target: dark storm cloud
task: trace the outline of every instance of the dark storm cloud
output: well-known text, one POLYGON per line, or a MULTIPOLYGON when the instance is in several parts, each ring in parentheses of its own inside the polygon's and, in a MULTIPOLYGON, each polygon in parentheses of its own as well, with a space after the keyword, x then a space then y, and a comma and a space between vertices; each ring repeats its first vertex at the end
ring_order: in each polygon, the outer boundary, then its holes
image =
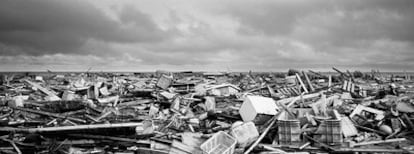
POLYGON ((236 2, 229 4, 225 11, 238 20, 242 23, 241 32, 249 31, 249 29, 261 34, 268 35, 282 35, 289 34, 292 30, 297 19, 307 14, 325 9, 330 5, 330 1, 318 0, 306 1, 308 0, 299 0, 283 1, 277 0, 273 1, 259 0, 257 1, 248 1, 236 2))
POLYGON ((302 20, 307 19, 311 21, 304 21, 309 22, 322 29, 327 31, 329 39, 334 39, 334 43, 350 41, 357 39, 359 40, 385 38, 402 41, 407 41, 414 42, 414 33, 409 31, 410 27, 414 27, 414 1, 410 0, 396 0, 392 1, 386 0, 366 0, 362 1, 356 0, 339 1, 321 0, 300 0, 282 1, 278 0, 272 1, 266 1, 260 0, 258 1, 250 1, 242 3, 235 3, 226 7, 226 12, 242 23, 239 32, 246 34, 257 33, 267 35, 285 36, 291 34, 297 25, 302 24, 302 20), (326 16, 330 16, 334 19, 327 19, 335 21, 332 23, 326 23, 326 16), (343 16, 336 16, 335 12, 343 13, 343 16), (317 20, 313 18, 307 18, 314 16, 317 20))
MULTIPOLYGON (((279 66, 289 67, 295 64, 295 59, 306 60, 302 62, 302 66, 321 66, 332 65, 347 66, 357 68, 363 68, 408 69, 412 63, 406 60, 414 58, 414 33, 411 27, 414 27, 414 1, 406 0, 366 0, 362 1, 356 0, 338 1, 298 0, 286 1, 282 0, 268 1, 260 1, 248 2, 226 5, 222 11, 223 12, 241 23, 238 31, 240 35, 251 36, 261 36, 269 38, 285 38, 294 42, 299 42, 310 48, 301 51, 294 48, 286 49, 288 55, 294 55, 289 53, 298 53, 295 55, 309 55, 318 54, 323 57, 313 59, 286 57, 277 59, 283 62, 279 65, 273 60, 266 60, 270 63, 279 66), (313 51, 306 54, 305 51, 313 51)), ((284 52, 280 53, 273 51, 278 57, 283 57, 284 52)), ((261 51, 261 53, 271 54, 272 52, 261 51)), ((275 47, 274 51, 281 47, 275 47)))
POLYGON ((187 1, 183 0, 167 1, 139 1, 131 0, 115 2, 110 0, 94 1, 75 0, 71 1, 41 0, 33 1, 5 0, 0 3, 0 63, 11 67, 15 64, 46 66, 52 65, 63 68, 75 67, 80 64, 105 68, 134 68, 164 66, 171 68, 196 68, 214 70, 221 70, 224 66, 243 71, 250 70, 285 70, 289 68, 322 68, 327 71, 332 66, 369 69, 373 68, 396 69, 407 69, 414 64, 414 34, 411 29, 414 25, 414 1, 410 0, 261 0, 227 0, 187 1))
MULTIPOLYGON (((102 11, 85 1, 79 0, 64 1, 48 0, 24 1, 26 0, 4 0, 0 2, 0 44, 21 48, 25 54, 38 55, 56 53, 65 53, 82 52, 78 49, 89 39, 93 39, 108 42, 128 43, 135 42, 148 42, 161 40, 163 33, 153 22, 147 15, 130 7, 123 9, 120 17, 122 22, 110 18, 102 11), (132 25, 127 25, 131 22, 135 23, 132 25)), ((2 50, 0 54, 7 54, 11 55, 20 53, 12 53, 2 50)))

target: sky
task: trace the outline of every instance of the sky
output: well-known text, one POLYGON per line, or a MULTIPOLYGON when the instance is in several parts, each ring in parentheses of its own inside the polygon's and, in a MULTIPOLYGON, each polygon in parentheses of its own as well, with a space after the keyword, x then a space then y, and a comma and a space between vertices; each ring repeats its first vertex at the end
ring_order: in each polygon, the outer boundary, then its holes
POLYGON ((368 71, 372 69, 378 69, 382 71, 414 71, 414 0, 234 0, 60 0, 1 0, 0 5, 0 71, 85 71, 89 69, 93 71, 149 71, 160 70, 183 71, 187 70, 202 71, 286 71, 290 68, 304 70, 330 71, 332 67, 344 69, 368 71))

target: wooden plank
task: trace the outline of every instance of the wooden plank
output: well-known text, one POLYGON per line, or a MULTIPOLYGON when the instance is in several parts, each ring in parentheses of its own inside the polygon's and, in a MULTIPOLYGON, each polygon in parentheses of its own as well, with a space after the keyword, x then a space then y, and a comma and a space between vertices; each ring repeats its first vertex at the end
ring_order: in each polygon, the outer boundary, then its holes
POLYGON ((53 92, 47 89, 36 83, 30 81, 26 79, 22 80, 26 82, 27 82, 27 83, 36 88, 42 92, 55 99, 60 100, 62 99, 59 97, 53 92))
MULTIPOLYGON (((335 152, 355 152, 372 153, 407 153, 407 151, 402 149, 395 149, 377 148, 346 148, 343 147, 335 149, 335 152)), ((310 146, 306 147, 302 149, 299 149, 299 147, 289 146, 288 147, 284 146, 283 147, 283 148, 296 149, 300 150, 315 151, 315 150, 318 151, 321 149, 316 147, 310 146)), ((278 145, 268 145, 275 148, 282 148, 282 146, 278 145)))
POLYGON ((148 140, 139 140, 127 138, 118 137, 110 136, 96 135, 80 134, 69 134, 69 136, 76 137, 86 138, 93 139, 106 140, 110 140, 122 142, 128 142, 140 144, 144 144, 151 145, 151 142, 148 140))
POLYGON ((330 151, 328 152, 335 151, 337 150, 333 148, 328 145, 318 141, 311 137, 307 135, 306 134, 305 132, 303 135, 304 137, 312 142, 314 142, 318 144, 319 146, 324 148, 328 150, 330 151))
POLYGON ((352 79, 349 79, 346 91, 350 92, 351 90, 351 86, 352 88, 353 84, 351 80, 352 79))
POLYGON ((269 85, 267 85, 267 87, 271 97, 277 96, 276 95, 276 94, 273 88, 269 85))
POLYGON ((328 80, 328 87, 331 87, 332 85, 332 75, 329 75, 328 80))
POLYGON ((87 145, 96 144, 97 142, 98 141, 87 139, 89 140, 85 139, 81 139, 77 140, 73 140, 57 141, 58 142, 54 141, 45 141, 41 143, 41 146, 50 146, 51 144, 68 145, 84 145, 82 146, 87 145))
POLYGON ((6 138, 1 138, 1 140, 8 142, 12 145, 14 149, 17 153, 18 154, 22 154, 21 150, 19 149, 13 140, 5 139, 6 138))
POLYGON ((314 74, 322 78, 326 78, 324 79, 328 78, 326 76, 319 73, 315 72, 311 70, 309 70, 309 72, 314 74))
POLYGON ((298 94, 295 90, 294 88, 290 87, 285 89, 289 97, 293 96, 298 94))
POLYGON ((294 87, 287 88, 288 91, 290 95, 300 95, 300 94, 299 90, 295 87, 294 87))
POLYGON ((284 95, 290 95, 290 93, 285 89, 287 88, 280 88, 278 91, 284 95))
POLYGON ((355 92, 355 84, 353 82, 351 85, 350 92, 353 93, 355 92))
POLYGON ((351 147, 360 146, 370 145, 377 144, 391 143, 396 142, 403 142, 408 141, 404 138, 398 138, 394 139, 383 140, 375 141, 370 141, 358 143, 353 143, 350 145, 351 147))
POLYGON ((348 83, 349 82, 345 80, 343 84, 343 85, 342 89, 346 91, 347 89, 348 83))
POLYGON ((309 93, 309 92, 305 85, 300 77, 298 73, 296 73, 296 76, 299 81, 301 85, 304 90, 305 93, 309 93))
POLYGON ((61 132, 79 130, 85 131, 86 130, 106 129, 117 128, 128 128, 139 127, 143 127, 143 123, 119 123, 117 124, 101 124, 87 125, 67 126, 54 127, 34 128, 20 128, 6 127, 2 127, 0 128, 0 132, 13 132, 32 133, 40 133, 57 132, 61 132))
POLYGON ((342 117, 341 124, 342 133, 345 137, 349 137, 354 136, 358 134, 358 131, 355 126, 349 118, 350 117, 342 117))
POLYGON ((361 126, 359 125, 355 125, 355 127, 359 128, 357 129, 362 129, 363 130, 372 132, 383 135, 387 135, 387 134, 381 131, 380 131, 366 127, 361 126))
POLYGON ((334 67, 332 67, 332 69, 339 73, 340 73, 341 76, 344 76, 348 78, 350 77, 345 73, 344 73, 341 71, 334 67))
POLYGON ((337 152, 354 152, 371 153, 406 153, 406 151, 402 149, 387 149, 371 148, 341 148, 337 149, 337 152))
MULTIPOLYGON (((289 97, 291 98, 280 99, 282 100, 277 100, 277 103, 283 103, 285 104, 291 102, 293 100, 299 100, 295 97, 289 97)), ((303 98, 304 99, 308 99, 316 97, 319 97, 320 95, 320 93, 310 93, 312 94, 303 95, 302 99, 303 98)), ((296 96, 300 98, 302 96, 296 96)))
POLYGON ((65 116, 60 115, 58 114, 46 112, 38 110, 28 109, 29 108, 15 107, 11 107, 14 109, 20 110, 22 111, 34 113, 38 114, 43 115, 54 117, 56 118, 67 119, 78 122, 82 123, 86 123, 86 121, 81 119, 65 116))
POLYGON ((310 89, 310 91, 314 91, 315 90, 309 78, 307 73, 303 71, 302 72, 304 75, 306 80, 309 85, 310 89))
POLYGON ((282 111, 278 113, 272 117, 273 118, 269 120, 270 122, 270 123, 266 128, 255 142, 243 153, 245 154, 249 154, 261 141, 267 134, 276 122, 279 117, 282 114, 280 113, 284 113, 284 111, 282 111))

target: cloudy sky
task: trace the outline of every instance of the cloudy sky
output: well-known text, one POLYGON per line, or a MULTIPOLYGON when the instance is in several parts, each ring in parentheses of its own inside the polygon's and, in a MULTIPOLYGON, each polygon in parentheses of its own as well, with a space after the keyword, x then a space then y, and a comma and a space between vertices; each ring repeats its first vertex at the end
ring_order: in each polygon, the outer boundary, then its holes
POLYGON ((285 71, 290 68, 302 69, 329 70, 334 66, 342 69, 361 70, 379 69, 385 71, 414 71, 414 0, 248 0, 105 0, 1 0, 0 5, 0 71, 43 71, 47 69, 54 71, 84 71, 91 67, 93 71, 152 71, 157 69, 170 70, 243 71, 285 71))

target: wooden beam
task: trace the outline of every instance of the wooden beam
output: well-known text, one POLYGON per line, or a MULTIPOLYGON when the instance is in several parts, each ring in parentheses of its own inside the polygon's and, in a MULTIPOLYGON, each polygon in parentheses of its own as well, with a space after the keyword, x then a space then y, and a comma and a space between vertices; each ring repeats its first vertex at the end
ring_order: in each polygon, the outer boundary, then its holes
POLYGON ((394 139, 383 140, 375 141, 370 141, 358 143, 352 143, 351 142, 350 147, 361 146, 369 145, 378 144, 390 143, 397 142, 403 142, 408 141, 404 138, 398 138, 394 139))
POLYGON ((304 137, 312 142, 313 142, 317 143, 320 147, 324 148, 330 151, 337 151, 335 149, 324 143, 320 142, 309 136, 305 133, 303 135, 304 137))
POLYGON ((282 103, 285 104, 290 103, 290 102, 299 100, 300 98, 304 99, 308 99, 318 97, 320 96, 320 93, 313 93, 309 94, 301 96, 287 98, 275 101, 278 103, 282 103))
POLYGON ((13 140, 5 139, 6 138, 1 138, 1 140, 8 142, 12 145, 14 149, 17 153, 18 154, 22 154, 21 150, 19 149, 13 140))
POLYGON ((332 85, 332 75, 329 75, 328 80, 328 87, 331 87, 332 85))
POLYGON ((303 71, 302 72, 304 75, 308 84, 309 84, 310 90, 310 91, 314 91, 315 90, 309 78, 307 73, 303 71))
POLYGON ((341 76, 344 76, 348 78, 350 77, 345 73, 344 73, 341 71, 334 67, 332 67, 332 69, 339 73, 340 73, 341 76))
POLYGON ((317 72, 311 71, 313 70, 308 70, 309 72, 323 78, 328 78, 326 76, 317 72))
POLYGON ((151 143, 150 141, 146 140, 139 140, 128 138, 117 137, 111 136, 96 135, 82 134, 71 134, 67 136, 75 137, 86 138, 92 139, 105 140, 110 140, 122 142, 128 142, 140 144, 146 144, 150 145, 151 143))
POLYGON ((22 80, 24 81, 32 86, 36 88, 42 92, 46 94, 52 98, 56 100, 61 100, 61 98, 59 97, 53 92, 47 89, 36 83, 30 81, 26 79, 22 80))
POLYGON ((306 87, 300 77, 299 74, 296 73, 296 76, 304 90, 305 93, 309 93, 308 89, 306 87))
POLYGON ((402 149, 388 149, 372 148, 341 148, 337 149, 337 152, 359 152, 366 153, 364 152, 369 153, 405 153, 406 151, 402 149))
POLYGON ((20 110, 22 111, 34 113, 47 116, 58 118, 64 119, 68 119, 74 121, 82 123, 86 123, 86 121, 82 119, 75 118, 66 116, 63 116, 58 114, 47 112, 42 111, 38 110, 28 109, 29 108, 15 107, 11 107, 14 109, 20 110))
POLYGON ((31 133, 48 133, 59 132, 72 131, 79 130, 83 131, 88 130, 107 129, 122 128, 126 128, 143 127, 143 123, 120 123, 116 124, 101 124, 87 125, 67 126, 52 127, 36 128, 22 128, 6 127, 2 127, 0 128, 0 132, 12 132, 31 133))
POLYGON ((273 118, 269 120, 270 122, 270 123, 259 137, 244 153, 244 154, 248 154, 257 146, 270 130, 272 127, 276 122, 279 117, 283 111, 282 111, 278 113, 272 117, 273 118))

